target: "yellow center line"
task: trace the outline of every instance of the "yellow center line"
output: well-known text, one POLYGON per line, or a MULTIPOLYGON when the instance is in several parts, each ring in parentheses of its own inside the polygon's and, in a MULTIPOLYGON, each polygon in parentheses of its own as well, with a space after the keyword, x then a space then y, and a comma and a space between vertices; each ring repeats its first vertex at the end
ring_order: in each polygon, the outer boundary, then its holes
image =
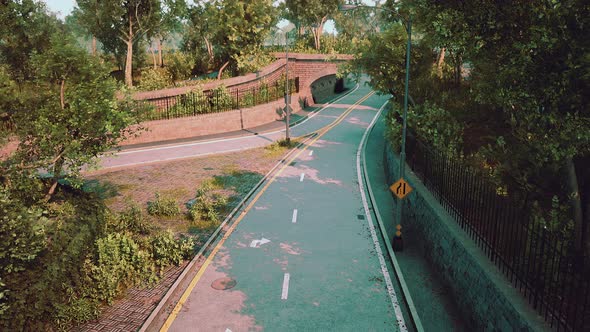
POLYGON ((330 130, 343 121, 346 116, 352 112, 355 108, 374 94, 373 90, 352 105, 333 122, 329 125, 318 130, 314 133, 320 133, 314 139, 297 153, 278 171, 274 175, 256 195, 232 225, 227 231, 203 264, 200 268, 198 272, 182 295, 180 299, 160 330, 160 332, 167 332, 178 315, 184 304, 187 300, 196 285, 212 261, 216 254, 243 218, 267 189, 289 164, 294 160, 310 146, 312 145, 330 130))

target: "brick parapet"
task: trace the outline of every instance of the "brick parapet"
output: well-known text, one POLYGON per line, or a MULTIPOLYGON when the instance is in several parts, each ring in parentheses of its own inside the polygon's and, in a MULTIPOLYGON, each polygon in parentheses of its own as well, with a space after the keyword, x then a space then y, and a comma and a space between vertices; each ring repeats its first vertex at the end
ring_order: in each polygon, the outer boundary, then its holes
MULTIPOLYGON (((266 104, 219 113, 201 114, 201 115, 164 120, 147 121, 141 124, 147 130, 142 132, 137 136, 129 137, 120 144, 121 146, 154 142, 187 138, 242 130, 251 128, 270 123, 274 121, 281 120, 282 116, 279 111, 284 108, 284 103, 283 99, 279 99, 266 104)), ((299 94, 293 94, 291 104, 292 112, 300 111, 299 94)))

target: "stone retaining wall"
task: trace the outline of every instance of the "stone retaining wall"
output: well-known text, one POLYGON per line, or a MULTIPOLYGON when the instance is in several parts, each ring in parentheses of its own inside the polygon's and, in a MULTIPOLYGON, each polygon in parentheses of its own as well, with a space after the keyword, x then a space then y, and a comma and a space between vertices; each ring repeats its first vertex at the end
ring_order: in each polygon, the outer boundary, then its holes
MULTIPOLYGON (((414 189, 403 201, 404 206, 403 225, 405 232, 415 232, 415 237, 419 239, 428 260, 440 275, 441 279, 451 290, 464 316, 465 321, 477 331, 544 331, 549 329, 542 319, 528 304, 519 292, 509 282, 476 245, 464 232, 414 174, 408 168, 405 178, 414 189)), ((385 165, 389 183, 394 183, 398 178, 399 157, 393 153, 391 146, 387 144, 384 153, 385 165)))

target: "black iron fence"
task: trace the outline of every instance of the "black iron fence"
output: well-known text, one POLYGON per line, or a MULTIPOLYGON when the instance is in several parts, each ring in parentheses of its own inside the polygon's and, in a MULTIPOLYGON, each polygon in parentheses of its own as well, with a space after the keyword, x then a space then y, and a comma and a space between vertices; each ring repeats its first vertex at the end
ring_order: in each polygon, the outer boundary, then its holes
MULTIPOLYGON (((195 91, 182 95, 142 101, 138 101, 142 107, 146 107, 144 120, 160 120, 191 116, 202 114, 215 113, 250 107, 275 101, 284 97, 285 91, 285 81, 280 80, 271 85, 263 84, 251 88, 239 89, 241 88, 228 89, 221 87, 206 91, 195 91)), ((290 94, 299 92, 299 77, 289 80, 289 88, 290 94)))
POLYGON ((589 259, 575 253, 573 248, 571 236, 564 236, 563 232, 555 232, 548 230, 542 222, 532 216, 528 205, 525 201, 512 198, 501 191, 471 168, 438 152, 418 141, 413 141, 410 145, 408 160, 414 171, 465 231, 471 236, 492 262, 496 264, 514 286, 520 290, 534 308, 543 316, 547 323, 557 330, 578 331, 590 331, 590 276, 585 273, 589 259))

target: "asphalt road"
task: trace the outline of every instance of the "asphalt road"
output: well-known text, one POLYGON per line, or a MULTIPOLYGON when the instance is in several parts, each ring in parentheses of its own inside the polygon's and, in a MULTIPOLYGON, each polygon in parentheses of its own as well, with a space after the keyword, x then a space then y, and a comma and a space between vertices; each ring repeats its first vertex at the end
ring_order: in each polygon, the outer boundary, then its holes
MULTIPOLYGON (((377 238, 368 218, 369 211, 362 198, 357 170, 357 153, 361 139, 387 99, 372 92, 367 86, 362 86, 292 130, 294 137, 318 130, 318 135, 296 153, 293 160, 283 166, 258 194, 213 250, 177 307, 167 320, 163 330, 188 331, 405 331, 406 314, 397 303, 400 292, 396 288, 388 261, 384 258, 382 245, 377 238)), ((283 136, 280 132, 252 137, 157 150, 165 159, 181 158, 187 154, 186 148, 204 154, 245 148, 273 140, 274 135, 283 136)), ((137 152, 127 163, 149 162, 137 152)))

